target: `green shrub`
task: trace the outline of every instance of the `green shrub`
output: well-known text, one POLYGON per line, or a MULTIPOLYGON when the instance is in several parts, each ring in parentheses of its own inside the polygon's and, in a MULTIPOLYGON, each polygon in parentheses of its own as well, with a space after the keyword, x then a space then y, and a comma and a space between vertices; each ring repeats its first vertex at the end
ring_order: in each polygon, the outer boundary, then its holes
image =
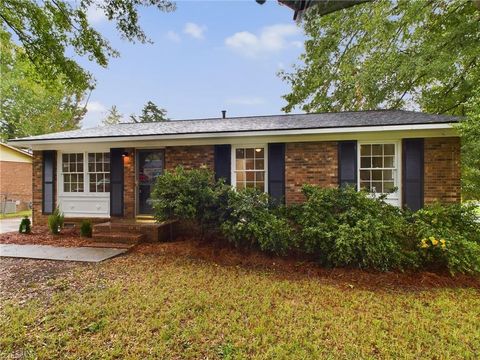
POLYGON ((19 233, 30 234, 31 232, 31 222, 28 216, 25 216, 22 220, 19 227, 19 233))
POLYGON ((222 221, 224 208, 227 200, 228 192, 232 190, 221 181, 215 181, 213 172, 203 168, 190 170, 186 170, 181 167, 177 167, 174 171, 168 171, 157 179, 152 196, 152 204, 154 211, 154 216, 158 222, 173 219, 193 221, 201 227, 202 233, 211 229, 217 228, 222 221))
POLYGON ((81 237, 86 237, 91 238, 92 236, 92 225, 91 221, 87 220, 83 220, 81 223, 80 228, 80 233, 81 237))
POLYGON ((373 198, 364 192, 357 192, 353 187, 331 188, 321 188, 316 186, 306 185, 302 188, 307 200, 302 204, 292 208, 289 212, 290 216, 298 226, 300 243, 300 248, 307 253, 314 254, 321 264, 329 266, 349 266, 365 268, 371 268, 385 271, 394 268, 401 268, 411 262, 415 262, 414 254, 404 250, 406 242, 404 231, 406 223, 402 215, 401 210, 384 202, 382 198, 378 199, 373 198))
POLYGON ((59 234, 62 227, 63 227, 64 221, 64 216, 62 212, 61 214, 59 207, 56 207, 56 208, 52 214, 48 216, 48 225, 49 229, 52 234, 59 234))
POLYGON ((257 247, 263 251, 270 252, 277 254, 284 254, 293 247, 293 232, 291 226, 272 205, 271 201, 268 194, 260 192, 254 189, 246 189, 241 191, 230 191, 228 198, 228 203, 221 228, 222 232, 229 241, 240 247, 257 247))
POLYGON ((447 268, 452 274, 457 272, 473 274, 480 273, 480 225, 476 218, 475 207, 471 205, 454 204, 444 205, 438 203, 427 206, 411 215, 410 236, 416 240, 417 250, 423 267, 438 268, 447 268))

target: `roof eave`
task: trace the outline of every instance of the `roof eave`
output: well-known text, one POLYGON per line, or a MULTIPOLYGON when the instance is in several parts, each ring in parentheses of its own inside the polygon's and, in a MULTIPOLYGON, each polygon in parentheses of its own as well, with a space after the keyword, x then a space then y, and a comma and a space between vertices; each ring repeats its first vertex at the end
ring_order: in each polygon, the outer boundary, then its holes
POLYGON ((18 146, 31 147, 32 145, 76 143, 89 143, 112 142, 135 140, 178 140, 209 138, 232 138, 256 136, 271 136, 324 134, 363 132, 400 131, 413 130, 433 130, 452 129, 455 123, 426 123, 422 124, 392 125, 339 127, 329 128, 313 128, 269 130, 241 131, 223 132, 198 133, 138 135, 125 135, 98 137, 85 137, 54 139, 55 138, 35 139, 13 139, 7 143, 12 146, 18 146))

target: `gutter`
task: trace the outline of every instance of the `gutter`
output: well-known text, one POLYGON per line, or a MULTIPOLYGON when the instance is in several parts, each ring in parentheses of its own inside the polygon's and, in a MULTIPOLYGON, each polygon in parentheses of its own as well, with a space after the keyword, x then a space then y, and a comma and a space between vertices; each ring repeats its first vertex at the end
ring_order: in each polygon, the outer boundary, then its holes
POLYGON ((32 139, 31 140, 25 139, 11 140, 7 143, 12 146, 23 146, 27 147, 32 145, 49 144, 95 143, 147 140, 205 139, 218 138, 236 138, 260 136, 272 136, 326 134, 338 134, 353 133, 376 132, 419 130, 436 130, 453 129, 453 123, 431 123, 428 124, 394 125, 372 126, 358 126, 348 127, 296 129, 275 130, 235 131, 192 133, 162 134, 154 135, 147 134, 131 135, 120 135, 100 137, 82 137, 55 139, 56 138, 32 139))

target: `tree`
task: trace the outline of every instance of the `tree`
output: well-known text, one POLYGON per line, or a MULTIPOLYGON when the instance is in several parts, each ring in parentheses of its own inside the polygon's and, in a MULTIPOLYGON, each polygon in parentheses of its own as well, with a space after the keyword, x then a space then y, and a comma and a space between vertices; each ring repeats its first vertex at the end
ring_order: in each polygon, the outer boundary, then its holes
POLYGON ((157 122, 168 121, 167 112, 165 109, 159 107, 151 101, 148 101, 144 106, 142 110, 142 114, 138 117, 135 115, 131 115, 130 118, 134 123, 157 122))
MULTIPOLYGON (((363 110, 380 108, 401 109, 417 109, 422 111, 441 114, 468 115, 471 120, 461 127, 476 124, 476 117, 471 117, 479 103, 480 97, 476 90, 480 81, 480 12, 475 2, 460 0, 440 0, 436 1, 377 1, 369 2, 323 16, 318 16, 315 6, 306 13, 303 26, 308 38, 305 43, 305 51, 301 56, 304 65, 295 66, 292 73, 281 72, 280 76, 291 85, 291 92, 283 97, 288 101, 283 110, 290 112, 297 106, 307 112, 324 111, 363 110)), ((477 176, 476 184, 464 184, 464 188, 480 188, 480 180, 477 176)), ((476 146, 472 143, 462 150, 469 151, 476 146)), ((464 174, 476 170, 464 168, 464 174)), ((464 128, 462 134, 469 130, 464 128)))
POLYGON ((40 2, 36 0, 2 0, 0 4, 0 28, 9 30, 21 44, 24 49, 24 54, 36 68, 39 75, 47 79, 56 79, 60 77, 70 86, 83 89, 94 86, 94 81, 91 75, 77 64, 74 59, 65 54, 71 52, 81 56, 86 56, 101 66, 106 67, 110 57, 118 56, 118 52, 112 48, 107 40, 90 25, 87 14, 90 8, 102 12, 108 21, 114 21, 121 36, 129 41, 138 41, 142 43, 149 41, 139 24, 138 8, 142 6, 151 6, 163 11, 173 11, 176 7, 170 0, 81 0, 74 2, 66 0, 44 0, 40 2))
POLYGON ((105 125, 112 125, 119 124, 123 116, 118 110, 115 104, 109 110, 107 116, 103 119, 102 124, 105 125))
POLYGON ((75 129, 79 127, 80 122, 86 111, 85 107, 80 105, 85 93, 66 85, 62 78, 45 82, 28 59, 20 47, 12 43, 9 34, 0 30, 0 71, 1 75, 0 88, 0 137, 5 140, 13 138, 54 132, 59 131, 75 129))

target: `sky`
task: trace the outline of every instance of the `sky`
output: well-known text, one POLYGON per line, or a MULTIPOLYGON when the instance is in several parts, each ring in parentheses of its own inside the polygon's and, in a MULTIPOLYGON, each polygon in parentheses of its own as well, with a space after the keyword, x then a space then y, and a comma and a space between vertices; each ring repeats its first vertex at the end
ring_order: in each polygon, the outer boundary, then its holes
POLYGON ((294 63, 299 63, 298 57, 302 53, 304 37, 301 29, 293 19, 293 13, 289 8, 279 5, 276 0, 268 0, 263 6, 252 0, 224 1, 177 1, 177 10, 171 13, 164 13, 152 8, 145 8, 140 11, 140 24, 154 44, 131 43, 120 38, 113 24, 107 21, 100 12, 92 10, 89 17, 94 27, 102 33, 120 53, 120 57, 111 59, 108 68, 102 68, 82 58, 80 63, 94 75, 97 84, 90 96, 87 107, 88 111, 82 123, 83 128, 99 125, 112 105, 116 105, 125 118, 134 113, 139 114, 144 104, 150 100, 166 110, 171 119, 185 119, 219 117, 222 110, 227 110, 227 116, 238 116, 280 114, 285 101, 280 97, 289 92, 289 85, 278 77, 277 72, 281 69, 290 69, 294 63))

